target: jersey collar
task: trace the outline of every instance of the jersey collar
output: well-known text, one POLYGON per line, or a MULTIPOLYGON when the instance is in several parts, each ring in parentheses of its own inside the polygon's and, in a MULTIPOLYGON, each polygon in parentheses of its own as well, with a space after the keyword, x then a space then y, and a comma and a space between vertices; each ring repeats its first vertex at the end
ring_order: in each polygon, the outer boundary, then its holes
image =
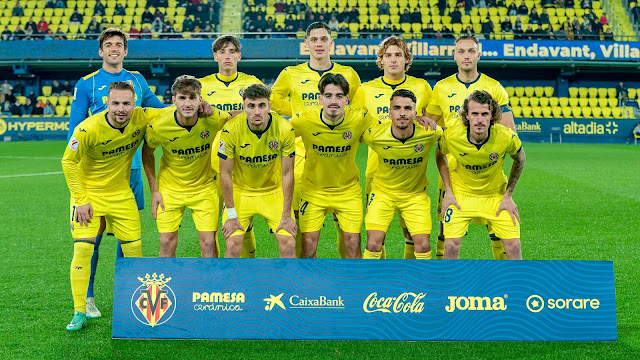
POLYGON ((323 113, 323 109, 321 109, 320 114, 320 119, 322 123, 326 125, 329 129, 333 130, 344 122, 344 120, 346 117, 346 111, 345 114, 343 115, 343 119, 338 123, 331 125, 325 122, 322 115, 323 113))
POLYGON ((480 78, 482 74, 481 72, 478 72, 478 77, 474 80, 470 82, 464 82, 459 78, 458 73, 455 74, 456 78, 458 81, 466 86, 466 88, 468 88, 473 84, 477 82, 480 78))
MULTIPOLYGON (((126 128, 130 122, 130 121, 122 128, 117 128, 115 127, 109 122, 108 117, 108 112, 109 111, 105 112, 104 117, 107 124, 113 129, 117 130, 122 134, 123 134, 126 128)), ((133 114, 132 115, 133 117, 133 114)))
POLYGON ((180 124, 177 118, 177 110, 175 110, 174 113, 174 119, 177 125, 182 128, 190 132, 193 127, 197 124, 199 119, 198 118, 194 124, 195 125, 189 126, 184 126, 180 124))
POLYGON ((234 81, 238 79, 239 75, 238 71, 235 75, 235 77, 231 76, 227 77, 228 76, 221 75, 218 73, 215 74, 216 79, 221 82, 225 84, 226 88, 227 87, 234 81))
POLYGON ((390 127, 390 130, 392 137, 399 141, 403 143, 403 144, 410 139, 415 135, 415 131, 416 127, 415 123, 416 122, 412 123, 413 127, 412 134, 407 138, 403 139, 397 138, 394 134, 392 130, 393 128, 393 126, 390 127))
POLYGON ((316 72, 321 76, 325 73, 331 71, 334 67, 335 64, 332 62, 331 61, 331 66, 329 69, 325 70, 318 70, 311 67, 310 62, 307 62, 307 65, 309 69, 316 72))
POLYGON ((127 71, 126 69, 121 70, 119 73, 113 73, 107 72, 104 68, 100 68, 99 71, 102 74, 108 76, 115 77, 119 77, 127 71))
POLYGON ((269 120, 267 125, 264 130, 260 131, 255 131, 250 128, 248 119, 246 119, 247 126, 252 133, 258 137, 258 139, 260 139, 262 135, 268 131, 272 123, 272 115, 273 114, 269 113, 269 120))
POLYGON ((474 146, 479 150, 483 145, 487 143, 490 138, 491 134, 491 130, 492 126, 491 125, 488 129, 488 135, 486 139, 480 144, 476 144, 470 141, 470 128, 471 127, 467 126, 467 139, 470 144, 474 146))
POLYGON ((392 88, 392 90, 393 90, 397 89, 395 88, 405 83, 407 79, 407 75, 405 75, 403 79, 398 82, 394 84, 395 81, 388 79, 386 79, 383 75, 381 78, 382 83, 392 88))

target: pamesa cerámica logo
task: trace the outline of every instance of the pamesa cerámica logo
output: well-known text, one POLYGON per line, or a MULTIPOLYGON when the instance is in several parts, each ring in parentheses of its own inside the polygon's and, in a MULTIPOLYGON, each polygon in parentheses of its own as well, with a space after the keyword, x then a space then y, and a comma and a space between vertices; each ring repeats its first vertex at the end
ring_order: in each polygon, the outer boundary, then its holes
POLYGON ((131 299, 131 310, 137 320, 143 324, 149 326, 154 327, 165 323, 173 316, 176 306, 176 295, 168 284, 171 280, 171 277, 165 278, 164 274, 158 275, 154 272, 152 275, 146 274, 144 278, 138 277, 138 280, 142 283, 134 292, 131 299))

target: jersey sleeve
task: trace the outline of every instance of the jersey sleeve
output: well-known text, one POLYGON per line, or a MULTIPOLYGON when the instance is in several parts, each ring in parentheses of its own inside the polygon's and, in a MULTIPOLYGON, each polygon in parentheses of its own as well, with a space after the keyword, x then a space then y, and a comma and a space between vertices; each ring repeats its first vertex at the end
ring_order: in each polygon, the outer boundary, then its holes
POLYGON ((281 115, 292 116, 292 109, 290 101, 286 100, 290 93, 290 75, 286 67, 279 75, 271 89, 272 91, 271 101, 272 105, 272 110, 276 112, 281 115))
POLYGON ((235 142, 233 134, 229 131, 230 127, 226 124, 221 133, 220 142, 218 148, 218 158, 225 159, 229 158, 233 159, 235 155, 235 142))
POLYGON ((212 116, 215 120, 216 125, 217 123, 216 132, 223 128, 226 123, 230 120, 231 116, 231 114, 225 111, 221 111, 218 109, 214 107, 213 110, 214 110, 212 116))
POLYGON ((79 164, 89 146, 91 139, 87 132, 80 128, 77 128, 71 137, 65 150, 62 160, 62 165, 67 184, 75 204, 82 205, 87 204, 89 201, 83 184, 80 178, 79 164))
POLYGON ((295 130, 291 126, 289 130, 284 130, 285 132, 282 150, 282 157, 293 157, 295 154, 295 130))
POLYGON ((427 112, 431 114, 440 116, 443 115, 439 101, 439 86, 440 85, 436 84, 431 94, 431 98, 428 104, 427 108, 427 112))
POLYGON ((156 95, 151 91, 145 78, 140 75, 139 79, 143 88, 142 93, 143 98, 141 102, 141 106, 155 108, 160 109, 168 106, 162 103, 156 95))
MULTIPOLYGON (((354 99, 356 98, 356 94, 359 89, 361 86, 361 81, 359 76, 355 70, 351 69, 351 73, 350 78, 348 81, 349 82, 350 90, 348 95, 349 99, 354 99)), ((362 108, 365 106, 361 106, 358 108, 362 108)))
POLYGON ((449 153, 448 145, 446 137, 448 134, 449 133, 445 130, 443 133, 443 134, 438 142, 438 147, 441 153, 446 155, 447 154, 449 153))
POLYGON ((494 97, 500 106, 502 112, 510 112, 511 110, 508 105, 509 105, 509 101, 508 94, 502 85, 498 83, 494 89, 492 96, 494 97))
POLYGON ((427 109, 428 105, 429 104, 431 100, 433 95, 433 91, 431 87, 427 81, 425 79, 424 83, 423 94, 424 99, 425 109, 415 109, 422 111, 424 114, 424 110, 427 109))
POLYGON ((359 86, 354 96, 351 100, 350 105, 351 108, 356 109, 365 109, 365 95, 364 88, 363 86, 359 86))
POLYGON ((372 146, 373 132, 373 127, 371 126, 367 129, 366 129, 360 139, 360 142, 365 144, 369 146, 370 147, 372 146))
POLYGON ((145 142, 149 147, 154 148, 158 147, 160 144, 160 142, 157 136, 157 134, 151 123, 147 124, 147 128, 145 136, 145 142))
POLYGON ((290 121, 293 127, 294 131, 296 137, 302 136, 301 128, 301 124, 300 113, 296 114, 290 118, 290 121))
POLYGON ((89 93, 86 89, 85 80, 81 77, 76 84, 74 90, 73 95, 73 99, 71 104, 69 122, 69 128, 67 136, 67 141, 69 141, 74 132, 75 129, 78 124, 87 118, 90 100, 89 93))
POLYGON ((510 155, 515 155, 522 147, 522 143, 517 134, 510 129, 508 129, 511 137, 506 152, 510 155))

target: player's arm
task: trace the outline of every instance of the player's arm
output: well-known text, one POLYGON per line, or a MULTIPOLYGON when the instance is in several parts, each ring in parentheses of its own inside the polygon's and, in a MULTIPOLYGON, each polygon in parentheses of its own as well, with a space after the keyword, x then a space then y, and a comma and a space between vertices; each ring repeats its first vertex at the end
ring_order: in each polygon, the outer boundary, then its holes
POLYGON ((292 212, 291 207, 293 195, 294 181, 295 152, 291 152, 289 155, 285 156, 283 154, 281 163, 282 169, 282 181, 284 202, 283 211, 280 224, 279 225, 275 232, 276 234, 280 229, 284 229, 292 235, 295 236, 297 232, 297 227, 295 221, 291 216, 292 212))
POLYGON ((436 164, 444 185, 445 192, 442 204, 442 216, 444 217, 446 211, 451 205, 455 205, 457 209, 461 209, 456 199, 451 187, 450 175, 448 166, 445 155, 448 151, 448 149, 445 138, 441 137, 435 152, 436 164))
POLYGON ((80 129, 73 133, 61 161, 63 170, 67 184, 76 207, 73 220, 82 226, 90 223, 93 216, 93 210, 81 179, 79 167, 82 158, 86 152, 90 140, 85 131, 80 129))
POLYGON ((162 196, 159 191, 156 177, 155 156, 154 154, 156 146, 150 146, 155 145, 153 142, 148 140, 149 136, 148 133, 142 148, 142 162, 145 173, 147 177, 150 191, 152 195, 152 215, 155 220, 157 220, 157 209, 159 205, 163 211, 165 209, 162 196))
POLYGON ((88 91, 85 90, 85 84, 84 79, 81 78, 75 85, 73 98, 70 109, 69 126, 67 137, 67 141, 69 141, 74 132, 75 129, 78 124, 87 118, 89 105, 90 101, 88 91))
POLYGON ((350 106, 353 108, 364 108, 364 103, 361 104, 363 105, 357 105, 360 107, 356 107, 352 105, 351 104, 357 97, 357 94, 361 87, 361 81, 358 74, 352 69, 350 78, 348 81, 350 89, 348 96, 349 102, 350 100, 350 106))
POLYGON ((515 132, 516 130, 514 118, 513 113, 509 108, 506 112, 503 106, 502 118, 500 123, 505 126, 509 128, 515 132))
POLYGON ((511 155, 513 162, 507 185, 506 191, 496 213, 497 217, 501 211, 506 210, 511 216, 514 225, 516 225, 516 219, 520 224, 520 219, 516 204, 513 200, 512 197, 515 187, 523 171, 526 159, 525 151, 522 146, 515 154, 511 155))
POLYGON ((272 105, 272 110, 278 113, 278 114, 290 117, 292 116, 292 109, 291 102, 285 99, 290 95, 290 75, 286 67, 279 75, 271 89, 272 91, 271 101, 272 105))
POLYGON ((218 149, 218 156, 220 159, 220 179, 223 196, 228 217, 223 226, 222 231, 225 239, 229 238, 236 230, 244 230, 239 221, 234 202, 233 195, 232 173, 234 166, 234 146, 232 141, 230 141, 230 134, 227 129, 223 129, 220 142, 218 149))
POLYGON ((360 86, 356 91, 352 98, 350 98, 350 107, 354 109, 364 109, 366 108, 364 87, 360 86))
POLYGON ((500 123, 505 126, 516 132, 516 130, 513 113, 509 106, 509 99, 508 94, 504 88, 499 83, 495 90, 495 94, 496 95, 492 94, 500 106, 502 113, 502 118, 500 123))
POLYGON ((423 116, 418 116, 416 120, 427 129, 435 130, 435 126, 434 123, 438 125, 443 128, 445 128, 445 125, 443 121, 443 114, 440 107, 439 103, 438 86, 436 85, 431 93, 429 101, 427 107, 423 111, 423 116))

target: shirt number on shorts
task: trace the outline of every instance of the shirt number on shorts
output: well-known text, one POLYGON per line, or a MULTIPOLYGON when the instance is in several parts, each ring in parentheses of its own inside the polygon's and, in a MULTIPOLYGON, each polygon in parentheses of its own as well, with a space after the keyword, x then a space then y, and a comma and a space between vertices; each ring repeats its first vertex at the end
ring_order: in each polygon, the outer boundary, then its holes
POLYGON ((445 213, 444 220, 445 223, 449 223, 451 218, 452 212, 453 214, 453 209, 449 208, 450 209, 447 209, 445 213))
POLYGON ((367 202, 367 207, 370 206, 375 196, 375 194, 373 193, 371 193, 369 199, 368 204, 367 202))
POLYGON ((304 214, 309 203, 308 201, 304 201, 301 205, 299 210, 300 212, 300 214, 304 215, 304 214))

